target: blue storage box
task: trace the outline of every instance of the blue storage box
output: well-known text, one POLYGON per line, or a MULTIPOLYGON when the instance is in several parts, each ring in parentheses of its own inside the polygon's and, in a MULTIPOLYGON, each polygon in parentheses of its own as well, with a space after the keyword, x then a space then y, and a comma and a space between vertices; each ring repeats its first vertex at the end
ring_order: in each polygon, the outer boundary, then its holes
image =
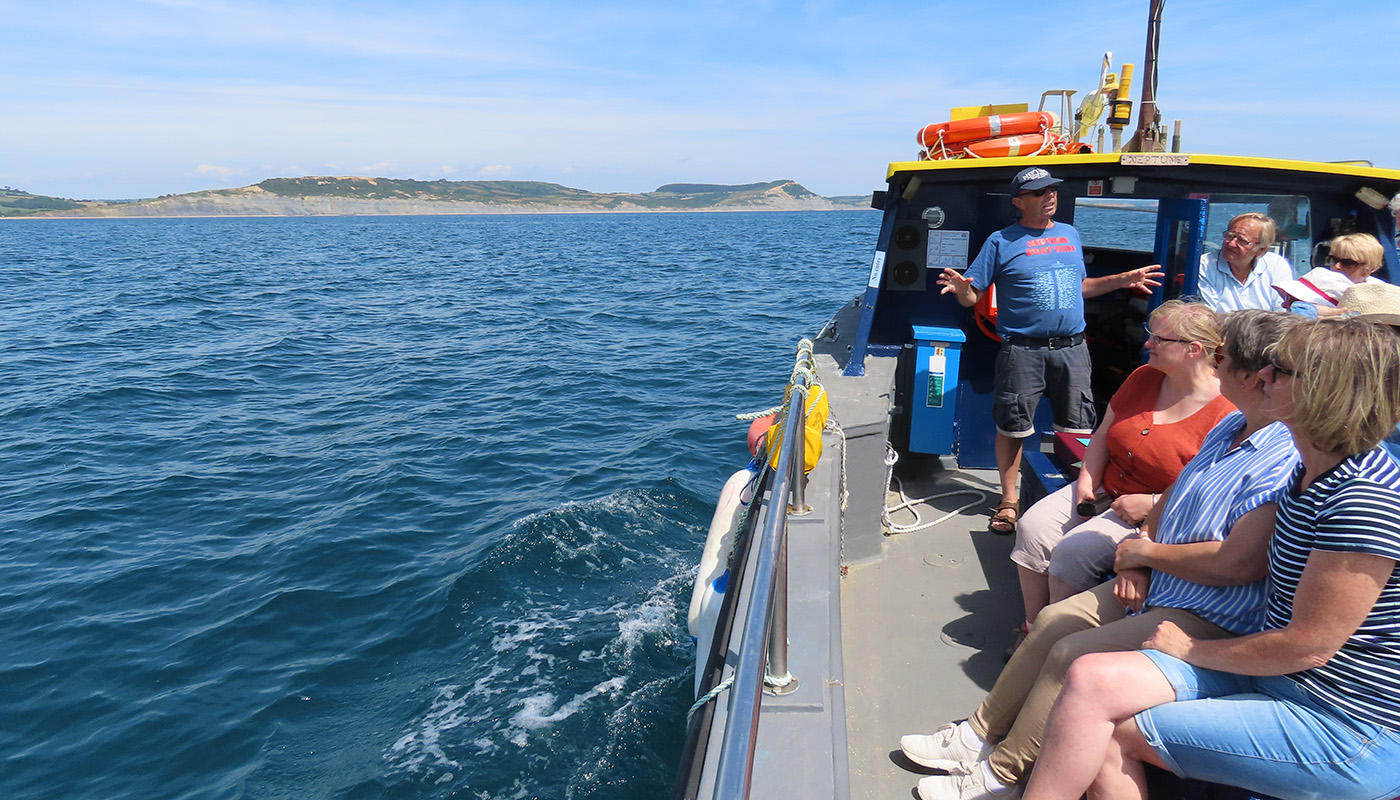
POLYGON ((960 356, 965 334, 959 329, 938 327, 912 326, 915 345, 915 376, 911 399, 909 449, 914 452, 941 455, 951 454, 955 437, 960 356))

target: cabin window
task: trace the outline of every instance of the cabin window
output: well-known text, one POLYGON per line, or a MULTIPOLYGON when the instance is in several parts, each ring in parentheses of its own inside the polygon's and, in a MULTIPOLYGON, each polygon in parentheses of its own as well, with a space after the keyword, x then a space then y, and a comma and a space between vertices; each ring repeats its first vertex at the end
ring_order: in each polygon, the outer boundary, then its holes
POLYGON ((1129 198, 1080 198, 1074 199, 1074 223, 1086 248, 1134 251, 1149 254, 1153 252, 1156 232, 1158 201, 1129 198))

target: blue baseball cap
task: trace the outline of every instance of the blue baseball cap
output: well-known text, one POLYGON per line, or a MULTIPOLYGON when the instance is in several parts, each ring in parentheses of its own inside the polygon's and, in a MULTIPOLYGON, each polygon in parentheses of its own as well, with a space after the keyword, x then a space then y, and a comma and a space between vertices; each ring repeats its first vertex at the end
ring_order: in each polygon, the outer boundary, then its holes
POLYGON ((1062 184, 1062 180, 1054 177, 1045 169, 1038 167, 1030 167, 1019 172, 1012 181, 1012 196, 1017 195, 1024 191, 1032 191, 1062 184))

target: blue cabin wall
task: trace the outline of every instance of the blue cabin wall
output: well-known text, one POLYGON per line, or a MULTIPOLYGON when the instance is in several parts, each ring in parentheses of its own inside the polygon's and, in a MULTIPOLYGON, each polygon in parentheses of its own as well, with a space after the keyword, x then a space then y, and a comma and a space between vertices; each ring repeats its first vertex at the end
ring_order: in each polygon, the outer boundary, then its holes
MULTIPOLYGON (((937 290, 937 271, 927 265, 927 209, 936 205, 941 211, 941 231, 966 231, 969 264, 989 234, 1015 221, 1016 213, 1010 201, 1009 182, 1019 167, 898 172, 889 179, 879 243, 848 374, 863 374, 863 354, 897 355, 911 343, 913 325, 964 330, 955 436, 959 465, 967 467, 992 467, 994 431, 990 416, 994 361, 999 343, 980 332, 970 311, 937 290), (897 274, 913 281, 900 286, 894 279, 897 274)), ((1308 197, 1309 213, 1304 235, 1314 244, 1309 256, 1320 265, 1318 244, 1339 233, 1358 231, 1374 234, 1386 244, 1386 265, 1377 276, 1392 281, 1400 274, 1394 243, 1394 221, 1385 210, 1377 211, 1356 201, 1355 192, 1365 184, 1389 196, 1400 190, 1400 182, 1222 166, 1183 169, 1168 167, 1129 168, 1114 164, 1048 164, 1063 182, 1058 220, 1073 223, 1076 199, 1089 196, 1089 183, 1115 174, 1133 177, 1135 188, 1127 197, 1159 200, 1159 254, 1163 239, 1181 234, 1170 226, 1186 219, 1203 226, 1204 202, 1227 204, 1232 196, 1299 195, 1308 197)), ((1198 278, 1199 230, 1191 230, 1189 251, 1172 256, 1172 285, 1145 299, 1120 291, 1086 301, 1087 334, 1095 364, 1094 391, 1101 408, 1130 371, 1142 362, 1142 324, 1150 310, 1171 296, 1194 294, 1198 278)), ((1088 275, 1105 275, 1153 263, 1153 253, 1089 247, 1088 275)), ((1049 432, 1050 419, 1044 404, 1037 418, 1037 428, 1049 432)), ((907 387, 896 387, 897 409, 908 405, 897 398, 907 387)), ((1211 219, 1212 230, 1224 225, 1219 219, 1211 219)))
MULTIPOLYGON (((905 189, 890 185, 882 228, 882 241, 888 236, 883 263, 884 272, 877 298, 878 313, 872 313, 869 340, 872 351, 892 352, 910 341, 913 326, 956 328, 966 335, 959 375, 955 439, 956 463, 965 468, 994 468, 995 426, 990 415, 994 378, 993 369, 1000 342, 986 335, 974 322, 972 310, 959 304, 952 294, 941 294, 937 282, 938 269, 929 267, 927 259, 928 226, 923 217, 924 210, 935 205, 942 210, 943 222, 937 231, 968 231, 966 263, 970 263, 987 237, 1019 219, 1009 196, 1009 177, 1005 180, 919 186, 910 197, 904 197, 905 189), (919 274, 914 288, 900 288, 893 276, 903 263, 907 277, 911 263, 919 274)), ((1104 253, 1088 268, 1091 275, 1109 274, 1146 264, 1151 258, 1139 253, 1104 253)), ((1114 328, 1104 340, 1123 343, 1123 328, 1139 329, 1148 307, 1144 299, 1130 314, 1134 321, 1114 328)), ((1128 373, 1120 369, 1105 370, 1098 393, 1106 399, 1128 373)), ((1116 297, 1098 301, 1089 316, 1120 318, 1124 312, 1113 309, 1124 300, 1116 297)), ((1043 401, 1036 414, 1036 428, 1044 432, 1053 430, 1049 403, 1043 401)), ((1072 224, 1074 214, 1073 195, 1067 192, 1056 219, 1072 224)), ((1139 359, 1135 348, 1130 346, 1127 354, 1115 352, 1107 356, 1115 362, 1139 359)))

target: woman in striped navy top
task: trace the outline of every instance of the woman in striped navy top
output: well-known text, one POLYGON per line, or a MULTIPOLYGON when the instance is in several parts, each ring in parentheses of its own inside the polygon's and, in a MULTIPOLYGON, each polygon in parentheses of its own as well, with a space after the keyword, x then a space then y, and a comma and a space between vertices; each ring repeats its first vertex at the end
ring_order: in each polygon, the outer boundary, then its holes
POLYGON ((1309 323, 1287 333, 1263 371, 1273 415, 1287 423, 1302 457, 1293 479, 1279 497, 1278 521, 1269 556, 1270 589, 1266 629, 1237 639, 1197 640, 1165 621, 1138 652, 1088 655, 1075 662, 1047 726, 1045 744, 1027 789, 1026 798, 1077 798, 1091 787, 1095 797, 1146 797, 1144 762, 1167 768, 1181 776, 1234 785, 1279 798, 1388 798, 1400 795, 1400 569, 1400 468, 1376 445, 1400 419, 1400 339, 1386 326, 1352 320, 1309 323))

